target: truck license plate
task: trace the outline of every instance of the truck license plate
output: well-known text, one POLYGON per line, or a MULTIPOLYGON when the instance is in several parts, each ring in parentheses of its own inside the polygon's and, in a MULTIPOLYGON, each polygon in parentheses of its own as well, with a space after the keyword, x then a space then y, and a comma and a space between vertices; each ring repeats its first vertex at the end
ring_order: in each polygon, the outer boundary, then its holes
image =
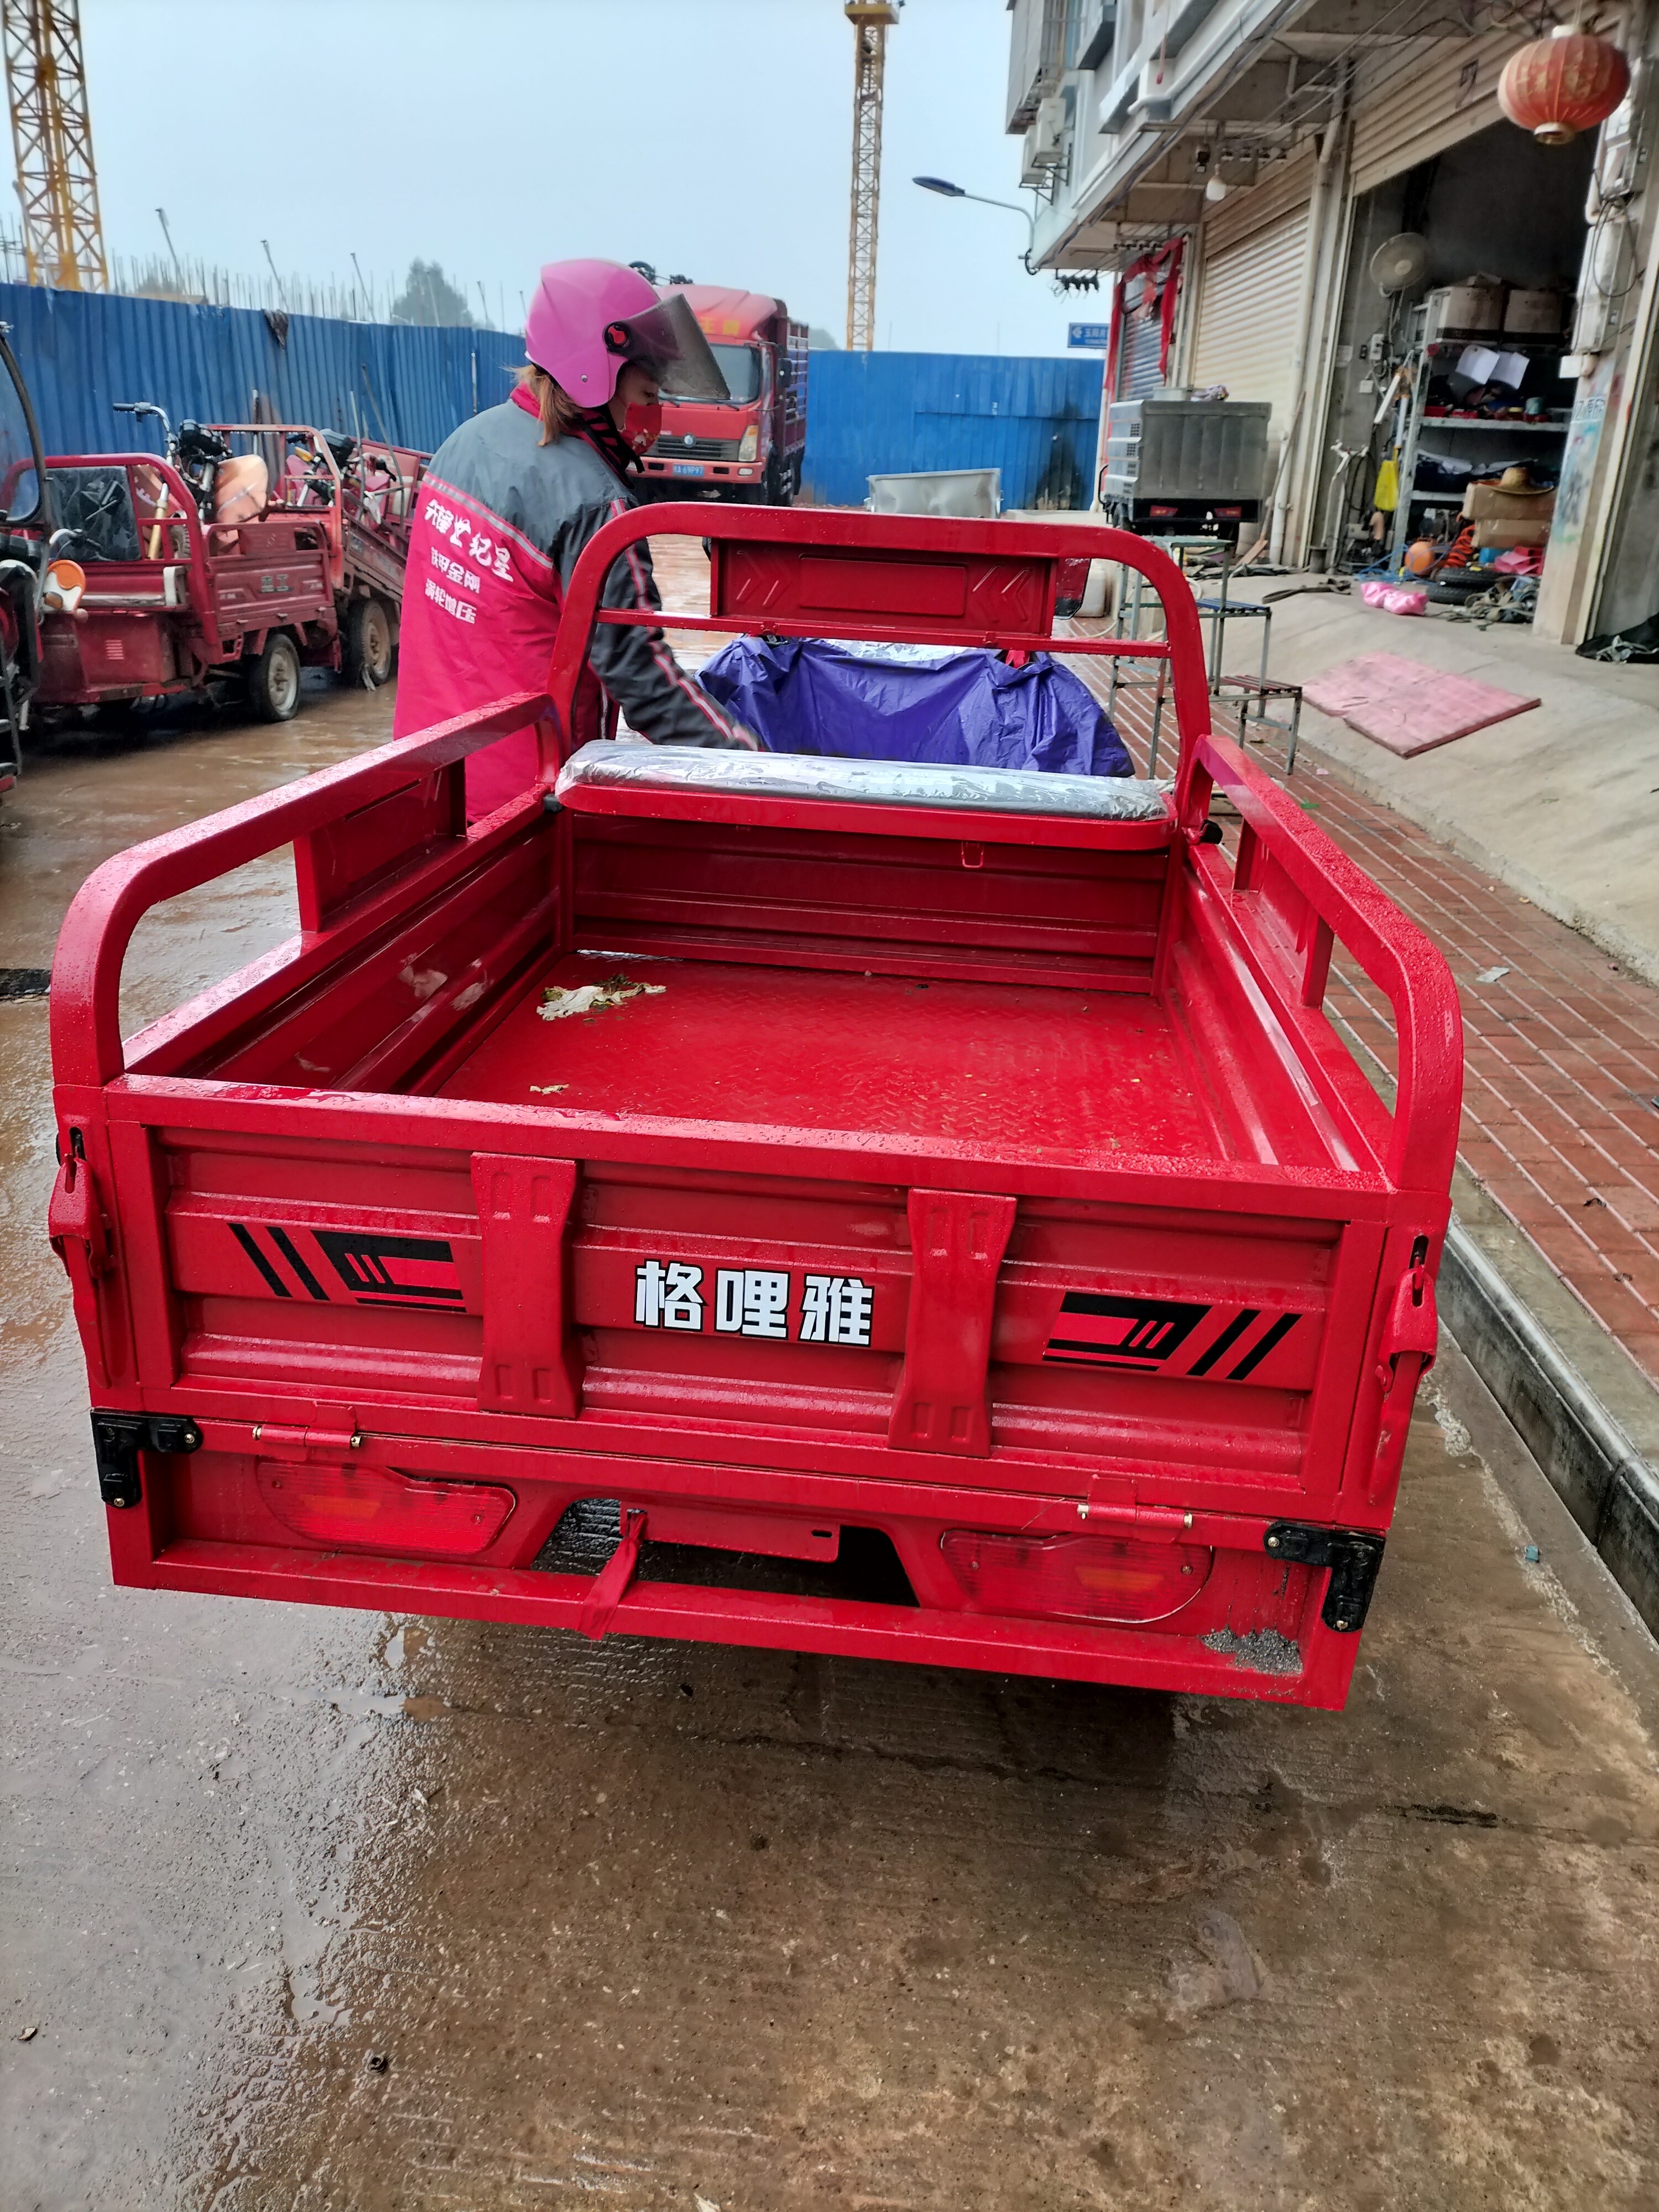
POLYGON ((702 473, 702 465, 692 463, 672 464, 672 472, 677 476, 688 477, 700 477, 702 473))

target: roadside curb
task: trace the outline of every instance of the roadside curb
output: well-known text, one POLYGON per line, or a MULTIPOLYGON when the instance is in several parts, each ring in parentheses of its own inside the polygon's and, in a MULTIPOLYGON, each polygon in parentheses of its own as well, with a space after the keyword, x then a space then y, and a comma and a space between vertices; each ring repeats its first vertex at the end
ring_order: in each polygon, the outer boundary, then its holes
POLYGON ((1607 1568, 1656 1638, 1659 1638, 1659 1469, 1650 1461, 1467 1231, 1454 1218, 1447 1232, 1438 1282, 1441 1317, 1607 1568))

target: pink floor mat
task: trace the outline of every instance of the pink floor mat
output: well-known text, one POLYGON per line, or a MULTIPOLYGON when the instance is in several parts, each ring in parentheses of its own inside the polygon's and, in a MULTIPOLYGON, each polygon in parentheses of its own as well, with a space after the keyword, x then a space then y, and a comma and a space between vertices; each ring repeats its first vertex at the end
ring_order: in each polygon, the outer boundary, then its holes
POLYGON ((1353 729, 1403 757, 1410 757, 1536 707, 1540 702, 1386 653, 1376 653, 1341 663, 1303 686, 1304 700, 1322 711, 1346 721, 1353 729))

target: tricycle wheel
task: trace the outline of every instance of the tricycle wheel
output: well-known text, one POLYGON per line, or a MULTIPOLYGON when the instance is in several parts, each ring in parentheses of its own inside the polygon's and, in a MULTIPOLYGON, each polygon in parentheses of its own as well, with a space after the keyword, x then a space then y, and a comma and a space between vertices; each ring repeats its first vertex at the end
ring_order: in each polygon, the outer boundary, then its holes
POLYGON ((342 679, 348 684, 373 689, 386 684, 392 673, 394 650, 392 627, 389 611, 377 598, 354 599, 349 611, 342 665, 342 679))
POLYGON ((269 638, 262 653, 249 664, 247 678, 249 702, 257 718, 265 722, 284 722, 294 718, 299 708, 301 688, 301 663, 297 647, 287 633, 276 632, 269 638))

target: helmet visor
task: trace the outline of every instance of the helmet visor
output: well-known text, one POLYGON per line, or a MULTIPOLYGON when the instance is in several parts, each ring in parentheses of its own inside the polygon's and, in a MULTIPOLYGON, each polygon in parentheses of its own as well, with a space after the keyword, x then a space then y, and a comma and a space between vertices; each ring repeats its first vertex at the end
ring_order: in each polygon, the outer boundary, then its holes
POLYGON ((604 339, 608 352, 652 368, 657 374, 662 393, 668 398, 721 401, 729 399, 729 389, 692 311, 682 294, 672 294, 631 316, 606 323, 604 339))

